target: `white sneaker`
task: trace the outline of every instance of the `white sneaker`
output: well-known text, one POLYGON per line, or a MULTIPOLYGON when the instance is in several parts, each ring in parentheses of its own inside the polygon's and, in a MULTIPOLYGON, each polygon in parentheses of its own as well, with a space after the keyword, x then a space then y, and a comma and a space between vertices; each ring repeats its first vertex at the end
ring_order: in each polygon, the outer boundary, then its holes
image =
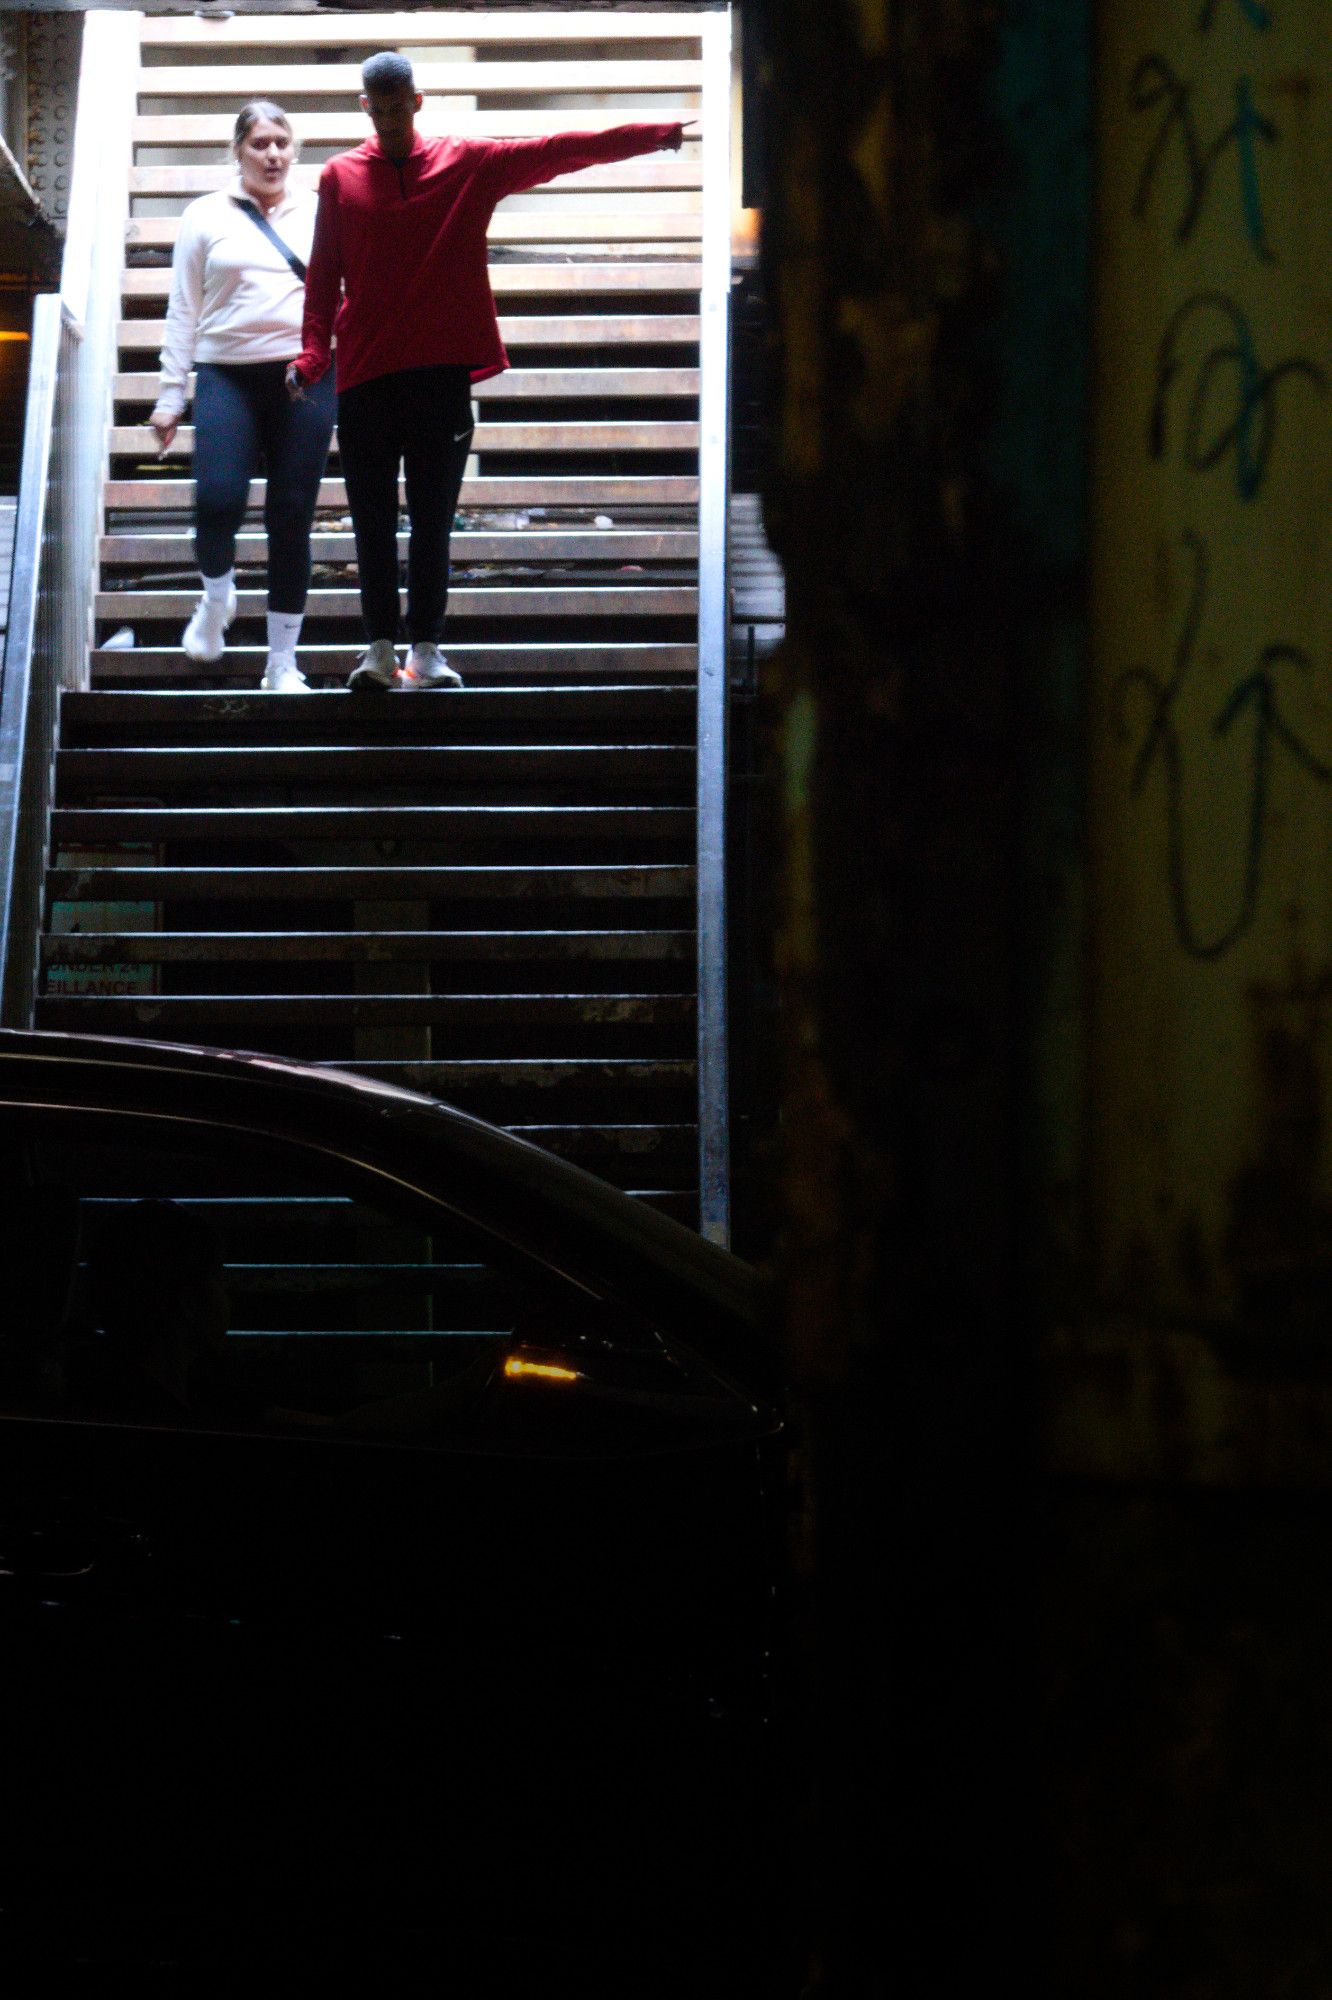
POLYGON ((352 691, 370 691, 390 689, 396 685, 397 663, 395 648, 390 640, 383 639, 370 642, 350 675, 347 684, 352 691))
POLYGON ((189 659, 202 663, 212 663, 221 658, 225 648, 225 633, 236 615, 237 593, 233 583, 224 602, 211 600, 206 593, 202 595, 182 637, 182 647, 189 659))
POLYGON ((449 687, 462 687, 462 676, 449 666, 438 645, 432 642, 417 642, 412 645, 407 660, 398 677, 398 685, 405 689, 419 689, 449 687))
POLYGON ((291 656, 275 655, 270 654, 260 684, 262 691, 292 693, 313 691, 291 656))

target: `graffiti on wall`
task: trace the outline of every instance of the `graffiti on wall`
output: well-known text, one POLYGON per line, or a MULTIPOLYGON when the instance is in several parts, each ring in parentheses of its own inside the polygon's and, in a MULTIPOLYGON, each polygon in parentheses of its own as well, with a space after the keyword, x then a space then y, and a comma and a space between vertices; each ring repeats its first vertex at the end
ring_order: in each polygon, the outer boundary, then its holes
MULTIPOLYGON (((1233 661, 1233 682, 1220 690, 1194 744, 1183 740, 1178 722, 1181 695, 1195 667, 1200 627, 1211 612, 1212 557, 1205 534, 1189 526, 1179 536, 1189 572, 1187 595, 1171 658, 1162 670, 1139 664, 1125 670, 1117 686, 1118 716, 1127 733, 1135 693, 1148 697, 1128 783, 1135 799, 1156 779, 1163 789, 1166 820, 1166 881, 1176 939, 1185 951, 1201 959, 1220 957, 1250 928, 1260 905, 1271 759, 1282 755, 1314 785, 1332 785, 1332 767, 1312 749, 1282 712, 1285 680, 1316 671, 1308 650, 1284 636, 1264 642, 1250 659, 1233 661), (1240 855, 1234 911, 1209 930, 1195 917, 1186 849, 1190 764, 1206 760, 1209 746, 1233 737, 1244 742, 1240 810, 1228 831, 1240 855)), ((1189 474, 1200 478, 1228 464, 1238 504, 1257 507, 1264 498, 1284 405, 1328 394, 1328 375, 1311 356, 1297 351, 1261 359, 1249 312, 1229 291, 1207 288, 1190 291, 1168 316, 1157 341, 1150 404, 1145 413, 1145 453, 1154 462, 1174 451, 1189 474)), ((1260 167, 1261 149, 1278 145, 1281 127, 1258 109, 1251 75, 1233 77, 1234 117, 1209 137, 1195 111, 1195 84, 1158 51, 1140 57, 1130 80, 1128 102, 1149 128, 1131 208, 1138 219, 1158 200, 1166 210, 1174 243, 1187 245, 1209 199, 1230 205, 1229 227, 1244 239, 1258 267, 1279 261, 1270 240, 1260 167)), ((1198 62, 1205 67, 1218 8, 1212 3, 1197 13, 1198 62)), ((1245 21, 1256 34, 1273 31, 1272 10, 1240 0, 1245 21)))
POLYGON ((1092 815, 1096 1229, 1102 1280, 1111 1293, 1176 1310, 1227 1311, 1234 1305, 1232 1194, 1263 1122, 1255 994, 1313 990, 1332 970, 1332 262, 1325 163, 1332 145, 1332 55, 1323 0, 1130 0, 1099 13, 1096 346, 1092 491, 1093 639, 1092 815))

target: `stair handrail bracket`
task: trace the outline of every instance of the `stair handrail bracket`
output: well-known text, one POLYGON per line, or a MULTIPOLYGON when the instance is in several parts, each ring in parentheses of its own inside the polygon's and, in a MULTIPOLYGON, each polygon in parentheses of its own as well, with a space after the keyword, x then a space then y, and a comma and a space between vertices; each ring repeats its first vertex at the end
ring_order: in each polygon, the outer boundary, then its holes
POLYGON ((705 15, 701 22, 703 53, 703 220, 700 305, 699 600, 697 723, 697 841, 699 1228, 704 1237, 726 1245, 730 1235, 729 1082, 727 1002, 727 878, 728 564, 731 234, 730 193, 731 23, 729 9, 705 15))
POLYGON ((71 189, 60 292, 35 298, 3 681, 0 685, 0 1021, 12 1027, 32 1024, 60 689, 87 688, 97 584, 97 548, 108 443, 139 57, 140 14, 96 11, 84 17, 71 189))

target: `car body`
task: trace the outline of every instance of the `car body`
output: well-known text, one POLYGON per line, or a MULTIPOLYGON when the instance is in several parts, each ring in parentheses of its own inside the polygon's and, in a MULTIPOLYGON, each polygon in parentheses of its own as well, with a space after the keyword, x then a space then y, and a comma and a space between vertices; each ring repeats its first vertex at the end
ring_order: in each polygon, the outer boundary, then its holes
POLYGON ((775 1991, 764 1965, 773 1875, 773 1671, 781 1603, 783 1424, 753 1273, 738 1260, 587 1174, 446 1105, 375 1082, 261 1056, 118 1039, 0 1031, 0 1175, 5 1191, 7 1308, 0 1345, 0 1659, 10 1731, 0 1945, 16 1963, 152 1966, 317 1967, 466 1968, 466 1991, 512 1991, 555 1951, 582 1991, 775 1991), (123 1359, 97 1314, 115 1264, 140 1329, 162 1274, 135 1232, 187 1213, 217 1231, 225 1286, 258 1300, 201 1361, 188 1346, 206 1284, 170 1324, 190 1363, 179 1396, 123 1359))

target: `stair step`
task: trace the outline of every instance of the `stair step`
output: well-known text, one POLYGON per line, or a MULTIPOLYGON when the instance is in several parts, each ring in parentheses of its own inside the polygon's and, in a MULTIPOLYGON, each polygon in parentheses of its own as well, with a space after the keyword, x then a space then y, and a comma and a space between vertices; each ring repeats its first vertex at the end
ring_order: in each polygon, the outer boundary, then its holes
MULTIPOLYGON (((283 1243, 295 1227, 304 1236, 308 1232, 316 1243, 326 1232, 346 1232, 351 1204, 339 1199, 205 1196, 177 1194, 171 1198, 176 1206, 202 1215, 221 1238, 241 1237, 247 1248, 270 1233, 283 1243)), ((646 1205, 691 1224, 697 1219, 697 1193, 691 1188, 625 1185, 623 1190, 646 1205)), ((624 1177, 641 1183, 645 1177, 641 1171, 624 1177)), ((114 1205, 116 1197, 106 1197, 106 1206, 114 1205)))
POLYGON ((673 1124, 595 1125, 511 1124, 506 1128, 514 1135, 564 1157, 578 1160, 611 1156, 640 1160, 652 1157, 692 1159, 698 1143, 696 1124, 682 1122, 673 1124))
POLYGON ((423 929, 398 931, 156 932, 75 932, 43 935, 40 955, 43 965, 267 963, 446 963, 606 961, 646 962, 690 960, 696 945, 693 931, 444 931, 423 929))
MULTIPOLYGON (((692 677, 697 671, 697 649, 695 644, 549 644, 513 640, 485 645, 449 642, 446 655, 470 686, 475 679, 521 682, 528 677, 604 674, 618 682, 636 671, 655 677, 668 672, 692 677)), ((188 660, 180 647, 97 648, 90 656, 94 682, 156 680, 186 681, 180 693, 204 692, 199 682, 238 680, 255 694, 267 659, 266 647, 229 644, 221 660, 203 668, 188 660)), ((334 677, 339 686, 324 693, 344 693, 346 679, 362 654, 362 643, 298 647, 297 663, 308 677, 334 677)), ((304 695, 262 694, 265 704, 306 704, 304 695)))
POLYGON ((142 47, 254 48, 270 52, 285 46, 338 49, 409 41, 415 47, 527 44, 614 44, 622 42, 697 41, 701 29, 696 11, 643 12, 627 9, 609 15, 551 10, 511 14, 492 9, 469 13, 450 11, 340 13, 335 17, 231 16, 220 21, 202 17, 145 15, 140 33, 142 47))
MULTIPOLYGON (((664 257, 657 259, 553 263, 491 261, 488 276, 495 296, 564 296, 697 294, 701 290, 702 266, 698 261, 664 257)), ((170 289, 171 271, 166 267, 123 271, 121 293, 123 299, 167 300, 170 289)), ((161 124, 208 126, 214 136, 206 139, 200 134, 185 140, 163 136, 146 142, 167 145, 202 143, 224 146, 230 143, 233 120, 226 117, 194 120, 162 120, 161 124)), ((578 113, 580 124, 606 123, 605 114, 588 111, 578 113)), ((557 120, 550 130, 566 129, 567 113, 544 114, 557 120)), ((364 136, 364 121, 347 143, 359 144, 364 136)), ((303 117, 302 128, 319 125, 318 115, 303 117)), ((303 136, 314 143, 318 132, 303 129, 303 136)), ((493 114, 486 124, 488 130, 503 114, 493 114)))
MULTIPOLYGON (((697 560, 698 534, 685 530, 650 529, 531 528, 507 531, 458 530, 451 538, 451 560, 456 571, 474 562, 593 561, 611 563, 697 560)), ((113 533, 102 536, 99 547, 103 565, 153 565, 193 568, 193 536, 183 528, 175 533, 113 533)), ((354 535, 349 531, 315 531, 311 538, 312 561, 354 563, 356 556, 354 535)), ((267 536, 254 531, 236 537, 236 562, 241 565, 266 562, 267 536)), ((409 536, 404 532, 398 537, 400 554, 405 556, 409 536)))
MULTIPOLYGON (((439 1263, 377 1262, 229 1262, 225 1265, 227 1288, 234 1314, 237 1299, 255 1300, 271 1296, 308 1297, 354 1297, 369 1293, 381 1295, 387 1291, 415 1291, 433 1298, 474 1298, 492 1289, 493 1278, 483 1267, 464 1267, 439 1263)), ((442 1328, 421 1329, 426 1337, 442 1328)))
MULTIPOLYGON (((585 365, 559 368, 514 368, 473 386, 473 399, 484 406, 502 402, 629 399, 639 400, 684 398, 696 401, 701 387, 698 369, 651 366, 612 367, 585 365)), ((112 378, 112 393, 116 402, 156 404, 160 378, 156 371, 120 371, 112 378)), ((142 242, 152 238, 174 242, 178 218, 130 223, 142 242)), ((530 216, 510 218, 511 224, 534 222, 530 216)), ((189 395, 194 398, 194 376, 186 382, 189 395)), ((583 217, 578 220, 589 223, 597 218, 583 217)))
MULTIPOLYGON (((633 346, 697 346, 701 322, 697 315, 660 312, 630 314, 605 312, 585 314, 501 314, 499 322, 502 341, 510 351, 589 347, 600 350, 633 346)), ((152 318, 120 320, 117 336, 121 351, 159 353, 165 336, 165 320, 152 318)), ((198 182, 207 174, 229 175, 232 169, 202 168, 165 168, 138 171, 177 176, 198 182)), ((581 176, 561 177, 566 187, 581 176)), ((165 192, 189 192, 187 186, 165 192)))
POLYGON ((460 867, 168 867, 132 864, 119 866, 55 867, 47 875, 50 900, 193 902, 203 901, 498 900, 680 900, 693 898, 696 874, 692 866, 655 863, 630 866, 460 867))
MULTIPOLYGON (((690 1059, 576 1058, 548 1058, 537 1061, 486 1059, 429 1061, 357 1061, 354 1072, 442 1098, 481 1090, 508 1093, 531 1090, 543 1097, 577 1089, 588 1091, 598 1088, 637 1093, 649 1089, 693 1090, 697 1076, 696 1063, 690 1059)), ((343 1065, 319 1063, 313 1066, 341 1069, 343 1065)))
MULTIPOLYGON (((463 480, 459 508, 564 507, 601 510, 629 507, 696 507, 699 497, 699 481, 695 474, 554 474, 546 472, 504 476, 489 475, 463 480)), ((108 480, 103 487, 106 509, 189 511, 194 505, 194 480, 175 474, 169 476, 108 480)), ((347 513, 345 480, 325 477, 318 488, 317 507, 347 513)), ((249 515, 261 516, 266 502, 267 480, 259 478, 250 483, 249 515)), ((399 481, 399 505, 405 505, 405 484, 399 481)))
MULTIPOLYGON (((205 1216, 224 1243, 228 1269, 243 1271, 248 1267, 257 1274, 304 1264, 334 1268, 339 1243, 322 1244, 318 1238, 333 1231, 344 1237, 350 1224, 361 1233, 376 1233, 369 1216, 348 1198, 315 1196, 210 1194, 181 1188, 170 1196, 176 1206, 205 1216), (287 1255, 279 1245, 295 1231, 313 1245, 303 1256, 287 1255), (278 1237, 272 1248, 263 1240, 278 1237)), ((129 1206, 139 1194, 106 1194, 87 1198, 87 1206, 105 1209, 129 1206)), ((454 1286, 467 1283, 467 1264, 461 1257, 457 1262, 441 1266, 454 1286)), ((482 1293, 494 1287, 494 1272, 478 1266, 474 1289, 482 1293)), ((676 1198, 680 1190, 657 1186, 650 1192, 676 1198)), ((641 1182, 647 1177, 641 1167, 635 1177, 641 1182)))
POLYGON ((593 994, 297 994, 197 994, 142 997, 130 995, 48 995, 39 1000, 40 1025, 131 1033, 205 1024, 224 1030, 239 1027, 406 1025, 496 1029, 534 1025, 562 1027, 588 1025, 627 1027, 686 1025, 694 1020, 694 995, 677 993, 593 994))
MULTIPOLYGON (((584 60, 506 60, 501 56, 468 63, 465 78, 468 97, 503 96, 587 91, 591 71, 597 91, 633 92, 700 89, 703 81, 702 63, 697 59, 597 59, 594 64, 584 60)), ((165 98, 217 97, 241 99, 282 93, 282 100, 339 96, 354 100, 362 89, 359 65, 331 62, 327 64, 261 61, 239 66, 169 64, 144 68, 140 78, 140 95, 165 98)), ((458 65, 418 57, 413 69, 417 88, 430 96, 457 94, 461 80, 458 65)))
MULTIPOLYGON (((215 153, 231 143, 235 113, 141 113, 133 120, 132 135, 137 146, 178 149, 201 147, 215 153)), ((483 112, 452 112, 448 130, 457 137, 513 138, 546 136, 569 130, 569 110, 533 109, 487 109, 483 112)), ((349 149, 365 142, 366 119, 350 107, 347 111, 300 111, 298 122, 303 143, 349 149)), ((579 130, 606 130, 626 121, 626 111, 583 107, 574 114, 579 130)), ((585 80, 582 89, 597 90, 599 85, 585 80)), ((243 78, 245 70, 231 70, 232 75, 243 78)), ((690 139, 695 143, 699 134, 691 133, 690 139)))
MULTIPOLYGON (((631 255, 636 247, 645 255, 665 254, 682 259, 699 253, 703 219, 698 208, 575 211, 563 205, 544 203, 541 207, 494 214, 486 234, 491 245, 522 245, 557 256, 563 248, 585 256, 631 255)), ((124 236, 127 258, 138 252, 173 248, 179 236, 180 215, 134 216, 127 220, 124 236)))
MULTIPOLYGON (((258 725, 275 736, 287 732, 309 741, 410 740, 437 729, 439 712, 428 704, 363 701, 339 689, 313 704, 300 695, 273 695, 255 690, 226 695, 196 688, 166 691, 86 691, 62 694, 60 717, 61 743, 92 736, 126 736, 133 747, 164 742, 217 741, 215 734, 222 727, 249 735, 258 725)), ((561 731, 589 722, 602 729, 677 728, 692 741, 695 706, 694 690, 683 686, 623 683, 586 686, 543 685, 535 688, 470 687, 454 692, 446 712, 451 741, 460 725, 483 726, 502 736, 508 730, 543 724, 561 731)))
MULTIPOLYGON (((630 584, 513 586, 504 584, 455 587, 449 591, 448 619, 578 617, 696 617, 698 605, 698 590, 688 586, 659 586, 648 583, 630 584)), ((186 591, 98 590, 95 600, 95 617, 107 621, 163 619, 181 626, 192 614, 200 598, 197 587, 186 591)), ((327 619, 355 621, 359 633, 361 615, 360 590, 348 588, 314 588, 308 593, 306 620, 327 619)), ((267 604, 267 591, 243 588, 238 591, 237 618, 263 619, 267 604)))
MULTIPOLYGON (((700 436, 698 423, 683 420, 575 422, 567 421, 477 422, 473 435, 473 452, 515 455, 564 453, 697 452, 700 436)), ((112 457, 130 457, 183 465, 193 459, 195 427, 182 423, 165 453, 159 451, 156 433, 145 424, 113 424, 108 434, 108 450, 112 457)), ((330 463, 338 463, 338 445, 335 431, 330 452, 330 463)))
POLYGON ((686 840, 693 835, 693 812, 681 807, 647 806, 480 805, 183 807, 59 807, 52 813, 51 838, 55 848, 70 843, 138 842, 179 840, 362 839, 409 841, 501 838, 547 840, 581 836, 600 838, 627 836, 646 841, 686 840))
MULTIPOLYGON (((556 792, 592 788, 659 790, 688 784, 693 770, 692 751, 680 745, 474 745, 401 743, 364 745, 212 746, 61 749, 56 758, 57 797, 64 803, 91 797, 156 797, 182 791, 210 791, 234 798, 263 787, 327 786, 344 796, 360 786, 388 787, 404 795, 428 786, 442 804, 450 788, 475 786, 504 790, 540 785, 556 792)), ((447 720, 444 703, 434 709, 440 726, 447 720)))
MULTIPOLYGON (((270 1230, 284 1237, 297 1225, 302 1232, 346 1231, 351 1203, 340 1199, 204 1196, 176 1195, 172 1199, 177 1207, 202 1214, 219 1234, 242 1233, 247 1242, 270 1230)), ((692 1225, 697 1217, 697 1194, 693 1189, 635 1185, 623 1189, 642 1203, 692 1225)), ((106 1197, 106 1205, 112 1205, 116 1198, 106 1197)))
POLYGON ((696 1188, 678 1189, 660 1189, 649 1187, 625 1186, 624 1191, 648 1206, 691 1227, 698 1227, 699 1199, 696 1188))

